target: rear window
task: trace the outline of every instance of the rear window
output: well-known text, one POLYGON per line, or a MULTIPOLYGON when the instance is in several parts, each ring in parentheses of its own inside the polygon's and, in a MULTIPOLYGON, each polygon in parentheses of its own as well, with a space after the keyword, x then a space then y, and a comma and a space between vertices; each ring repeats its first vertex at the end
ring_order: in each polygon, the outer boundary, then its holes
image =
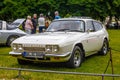
POLYGON ((93 24, 95 28, 95 31, 98 31, 102 29, 103 27, 101 23, 94 21, 93 24))

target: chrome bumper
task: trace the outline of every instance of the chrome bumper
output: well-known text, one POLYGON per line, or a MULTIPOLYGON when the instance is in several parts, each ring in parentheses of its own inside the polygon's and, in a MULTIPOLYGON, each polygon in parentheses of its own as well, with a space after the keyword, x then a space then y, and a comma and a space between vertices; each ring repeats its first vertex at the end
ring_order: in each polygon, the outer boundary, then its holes
POLYGON ((27 57, 27 58, 22 56, 22 53, 19 53, 11 51, 11 52, 8 53, 13 56, 21 59, 34 61, 45 62, 64 62, 69 60, 71 56, 71 53, 70 52, 59 54, 44 54, 44 57, 43 58, 37 57, 32 57, 32 60, 31 57, 27 57))
MULTIPOLYGON (((71 55, 71 53, 69 52, 62 54, 45 54, 46 57, 66 57, 71 55)), ((9 52, 10 55, 17 56, 22 56, 22 53, 16 52, 10 51, 12 52, 9 52)))

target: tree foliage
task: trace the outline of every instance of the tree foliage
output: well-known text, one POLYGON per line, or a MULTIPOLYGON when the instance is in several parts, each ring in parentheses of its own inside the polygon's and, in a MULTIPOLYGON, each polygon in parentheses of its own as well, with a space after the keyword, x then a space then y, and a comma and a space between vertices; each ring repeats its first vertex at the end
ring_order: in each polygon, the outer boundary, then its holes
POLYGON ((120 13, 119 15, 120 9, 119 10, 120 6, 120 0, 1 0, 0 3, 0 19, 4 20, 8 20, 13 19, 26 17, 27 15, 31 15, 35 13, 39 14, 42 13, 46 15, 47 15, 49 11, 50 12, 52 17, 54 17, 54 11, 58 10, 60 12, 60 16, 63 17, 65 17, 69 15, 74 16, 89 16, 99 20, 104 21, 107 16, 115 16, 118 20, 120 17, 120 13))

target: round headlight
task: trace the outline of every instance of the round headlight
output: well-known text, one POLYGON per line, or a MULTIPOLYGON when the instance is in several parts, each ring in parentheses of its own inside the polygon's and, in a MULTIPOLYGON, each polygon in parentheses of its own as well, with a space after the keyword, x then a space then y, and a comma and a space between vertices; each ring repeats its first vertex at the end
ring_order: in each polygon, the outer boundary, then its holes
POLYGON ((54 45, 52 51, 54 52, 58 52, 59 48, 57 45, 54 45))
POLYGON ((52 52, 52 46, 48 45, 46 45, 46 52, 52 52))
POLYGON ((55 49, 52 51, 57 52, 58 52, 58 49, 55 49))
POLYGON ((17 47, 14 43, 12 46, 13 50, 17 50, 17 47))
POLYGON ((18 48, 14 47, 13 46, 13 50, 16 50, 18 48))
POLYGON ((54 53, 59 51, 59 49, 58 45, 46 45, 46 52, 49 53, 54 53))
POLYGON ((18 46, 18 50, 23 50, 22 45, 19 44, 18 46))
POLYGON ((49 48, 45 50, 48 52, 52 52, 51 51, 49 48))
POLYGON ((17 49, 22 50, 24 49, 21 47, 17 49))

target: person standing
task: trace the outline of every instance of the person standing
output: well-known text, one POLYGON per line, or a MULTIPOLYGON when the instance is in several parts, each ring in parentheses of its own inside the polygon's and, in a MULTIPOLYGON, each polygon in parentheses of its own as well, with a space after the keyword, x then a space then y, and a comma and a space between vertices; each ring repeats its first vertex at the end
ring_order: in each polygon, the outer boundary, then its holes
POLYGON ((47 29, 51 22, 49 18, 50 17, 46 17, 45 22, 45 28, 47 29))
POLYGON ((25 29, 26 33, 31 34, 32 33, 33 25, 31 20, 31 16, 27 16, 27 19, 25 23, 25 29))
POLYGON ((55 11, 55 19, 60 19, 59 12, 57 11, 55 11))
POLYGON ((33 16, 32 21, 34 29, 33 27, 32 31, 32 34, 35 34, 36 33, 37 21, 37 14, 33 14, 33 16))
POLYGON ((39 18, 38 19, 39 31, 40 33, 44 31, 42 30, 45 29, 45 19, 42 13, 41 13, 39 18))

